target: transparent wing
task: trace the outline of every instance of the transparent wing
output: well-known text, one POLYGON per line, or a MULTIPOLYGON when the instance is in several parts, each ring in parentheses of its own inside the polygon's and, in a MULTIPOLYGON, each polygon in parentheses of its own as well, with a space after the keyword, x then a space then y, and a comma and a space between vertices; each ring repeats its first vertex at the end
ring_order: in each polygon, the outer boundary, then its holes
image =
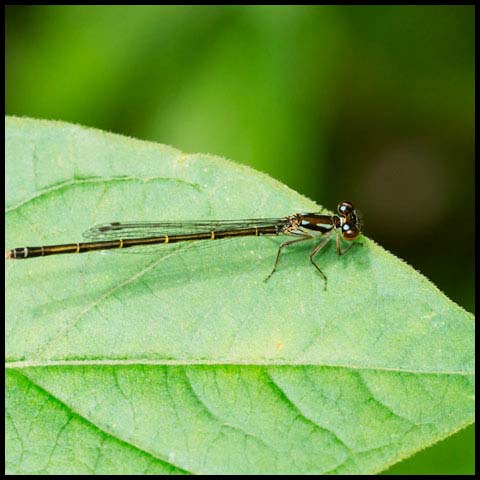
POLYGON ((149 237, 166 235, 187 234, 202 233, 214 231, 241 229, 277 225, 280 227, 288 223, 288 219, 270 218, 272 219, 225 220, 217 221, 196 221, 174 222, 114 222, 96 225, 83 233, 83 238, 89 241, 97 241, 149 237))
MULTIPOLYGON (((288 223, 287 219, 271 218, 273 219, 257 219, 239 220, 205 221, 165 222, 114 222, 96 225, 83 233, 83 238, 88 241, 104 241, 122 239, 152 237, 157 236, 202 233, 216 231, 277 225, 280 227, 288 223)), ((170 244, 162 244, 139 246, 101 251, 102 254, 115 254, 115 253, 164 255, 176 251, 192 249, 198 250, 223 245, 227 242, 238 241, 246 237, 233 237, 221 239, 188 241, 170 244)))

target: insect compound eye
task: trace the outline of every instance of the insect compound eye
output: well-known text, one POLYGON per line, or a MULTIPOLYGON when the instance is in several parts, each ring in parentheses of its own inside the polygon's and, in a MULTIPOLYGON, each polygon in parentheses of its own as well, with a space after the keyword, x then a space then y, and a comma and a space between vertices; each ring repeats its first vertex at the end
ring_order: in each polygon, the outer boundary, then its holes
POLYGON ((347 215, 352 212, 353 212, 354 208, 352 204, 350 202, 344 201, 339 203, 337 209, 340 215, 347 215))
POLYGON ((359 229, 355 227, 348 224, 344 224, 342 227, 342 235, 345 240, 353 240, 358 237, 360 233, 359 229))

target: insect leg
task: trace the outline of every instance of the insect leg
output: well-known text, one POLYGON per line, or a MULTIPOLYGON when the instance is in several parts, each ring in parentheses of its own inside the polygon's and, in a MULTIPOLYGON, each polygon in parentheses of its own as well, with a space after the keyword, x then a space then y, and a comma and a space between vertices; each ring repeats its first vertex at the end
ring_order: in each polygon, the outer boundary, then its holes
POLYGON ((360 242, 350 242, 350 244, 342 253, 340 241, 340 236, 338 235, 336 239, 337 252, 340 257, 342 254, 346 254, 352 247, 352 246, 357 245, 361 246, 364 244, 360 242))
MULTIPOLYGON (((310 261, 321 275, 324 279, 325 284, 324 285, 324 290, 328 289, 327 288, 327 278, 326 276, 314 261, 313 259, 326 244, 327 244, 331 237, 328 235, 322 242, 318 244, 310 254, 309 257, 310 261)), ((337 249, 338 247, 338 242, 337 244, 337 249)))
POLYGON ((307 235, 302 235, 301 238, 294 240, 287 241, 281 244, 278 249, 274 267, 271 273, 266 277, 264 281, 267 282, 268 280, 273 274, 276 270, 279 260, 282 249, 287 246, 290 245, 304 241, 313 239, 314 238, 312 235, 306 234, 307 235))

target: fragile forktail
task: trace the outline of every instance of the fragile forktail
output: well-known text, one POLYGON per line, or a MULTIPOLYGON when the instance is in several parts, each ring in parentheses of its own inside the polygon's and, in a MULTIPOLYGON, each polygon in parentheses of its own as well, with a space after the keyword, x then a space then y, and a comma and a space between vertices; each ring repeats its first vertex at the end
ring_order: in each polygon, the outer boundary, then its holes
POLYGON ((282 249, 287 246, 304 241, 322 238, 309 255, 309 260, 322 276, 327 286, 327 278, 313 259, 336 233, 337 255, 344 253, 341 249, 340 237, 347 241, 355 240, 360 234, 360 223, 353 205, 345 200, 337 205, 338 214, 328 215, 317 213, 298 213, 282 218, 274 218, 216 221, 152 222, 129 222, 125 223, 115 222, 92 227, 83 234, 87 242, 57 245, 15 248, 6 252, 6 259, 23 259, 70 253, 82 253, 103 250, 130 248, 184 242, 216 240, 249 236, 275 236, 282 235, 299 237, 280 244, 273 269, 265 280, 269 279, 276 270, 282 249))

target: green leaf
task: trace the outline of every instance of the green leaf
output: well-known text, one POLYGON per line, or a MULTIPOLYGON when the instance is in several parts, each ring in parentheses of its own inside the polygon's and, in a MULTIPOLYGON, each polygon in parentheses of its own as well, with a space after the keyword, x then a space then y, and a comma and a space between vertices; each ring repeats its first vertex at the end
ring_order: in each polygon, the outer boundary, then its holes
MULTIPOLYGON (((316 260, 328 277, 328 291, 307 258, 312 245, 292 246, 282 255, 277 273, 266 283, 281 238, 248 238, 223 242, 201 250, 171 251, 169 255, 120 255, 95 253, 6 262, 7 472, 20 474, 233 473, 361 474, 379 471, 473 422, 474 317, 453 303, 420 274, 364 236, 363 245, 338 258, 333 244, 323 250, 316 260)), ((6 248, 82 241, 81 232, 95 224, 109 221, 252 218, 283 216, 299 211, 323 211, 317 205, 265 175, 214 156, 184 154, 172 148, 67 124, 19 118, 6 118, 7 183, 6 210, 6 248)))

